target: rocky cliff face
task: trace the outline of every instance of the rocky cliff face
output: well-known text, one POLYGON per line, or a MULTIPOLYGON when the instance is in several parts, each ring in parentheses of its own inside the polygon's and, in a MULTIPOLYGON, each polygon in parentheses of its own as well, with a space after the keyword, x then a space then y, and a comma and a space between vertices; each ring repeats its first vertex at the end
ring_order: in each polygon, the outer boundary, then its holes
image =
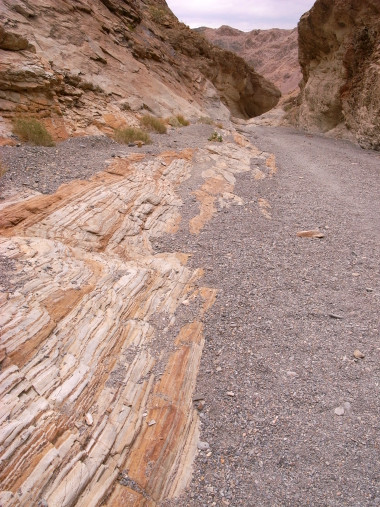
POLYGON ((298 124, 307 129, 323 131, 340 131, 344 136, 351 135, 365 148, 380 149, 380 4, 378 0, 317 0, 312 9, 302 17, 299 23, 299 40, 300 62, 303 74, 302 89, 297 117, 298 124))
POLYGON ((0 136, 10 135, 10 119, 18 115, 32 115, 43 119, 56 138, 63 138, 75 134, 107 132, 126 123, 134 125, 136 111, 145 109, 162 116, 175 112, 192 116, 207 115, 217 118, 225 118, 232 114, 239 117, 248 117, 260 114, 274 106, 279 98, 279 91, 236 56, 214 47, 175 18, 164 0, 151 2, 146 0, 78 0, 74 2, 67 0, 4 0, 0 7, 0 136))
POLYGON ((244 32, 227 26, 223 26, 217 29, 205 28, 198 29, 210 42, 224 49, 234 52, 243 58, 261 74, 276 85, 280 89, 283 94, 287 94, 296 89, 302 77, 298 59, 298 32, 296 28, 292 30, 277 29, 263 30, 253 30, 249 32, 244 32))

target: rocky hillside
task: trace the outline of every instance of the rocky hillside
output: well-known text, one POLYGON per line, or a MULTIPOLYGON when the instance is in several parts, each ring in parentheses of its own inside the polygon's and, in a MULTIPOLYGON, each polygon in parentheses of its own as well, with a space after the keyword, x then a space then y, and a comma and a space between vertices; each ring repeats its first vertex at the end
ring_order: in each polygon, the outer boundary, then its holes
POLYGON ((303 76, 299 108, 297 114, 297 122, 301 126, 310 130, 341 132, 344 136, 350 135, 356 138, 362 147, 380 149, 380 4, 378 0, 317 0, 312 9, 302 17, 299 23, 299 42, 300 60, 303 76))
POLYGON ((161 116, 176 112, 191 116, 208 115, 214 118, 227 118, 230 114, 244 118, 258 115, 271 108, 277 103, 280 92, 238 57, 214 47, 177 20, 163 0, 77 0, 73 2, 66 0, 3 0, 0 10, 0 138, 9 136, 13 116, 30 115, 43 119, 56 138, 86 133, 112 132, 112 128, 136 121, 134 113, 144 109, 161 116))
POLYGON ((298 85, 302 77, 300 67, 298 61, 298 33, 297 28, 290 30, 281 29, 259 30, 253 30, 249 32, 244 32, 227 26, 223 26, 217 29, 207 28, 202 28, 198 29, 209 41, 221 48, 234 52, 243 58, 261 74, 276 85, 284 95, 298 88, 298 85))

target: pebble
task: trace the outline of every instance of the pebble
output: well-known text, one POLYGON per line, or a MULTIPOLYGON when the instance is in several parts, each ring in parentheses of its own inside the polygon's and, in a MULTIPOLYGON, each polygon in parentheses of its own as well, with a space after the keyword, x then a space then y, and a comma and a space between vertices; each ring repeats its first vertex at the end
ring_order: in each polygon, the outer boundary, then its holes
POLYGON ((345 412, 344 408, 342 406, 335 408, 334 412, 335 414, 335 415, 339 416, 343 416, 345 412))
POLYGON ((156 424, 156 421, 153 419, 148 422, 148 426, 152 426, 156 424))
POLYGON ((358 349, 356 349, 353 354, 356 359, 364 359, 365 357, 365 355, 358 349))
POLYGON ((199 441, 197 445, 198 449, 202 451, 205 451, 209 449, 210 447, 208 442, 199 441))
POLYGON ((234 392, 230 391, 229 390, 226 394, 228 395, 226 396, 233 397, 235 396, 234 392))
POLYGON ((344 317, 340 315, 332 313, 330 313, 329 316, 330 317, 334 319, 342 320, 344 317))

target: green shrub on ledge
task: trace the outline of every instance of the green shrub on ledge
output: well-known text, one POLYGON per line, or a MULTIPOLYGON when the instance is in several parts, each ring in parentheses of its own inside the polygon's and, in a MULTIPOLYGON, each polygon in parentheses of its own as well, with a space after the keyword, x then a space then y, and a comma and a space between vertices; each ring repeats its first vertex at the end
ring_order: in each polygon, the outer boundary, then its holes
POLYGON ((22 140, 40 146, 54 146, 55 144, 51 136, 44 125, 36 119, 32 118, 18 118, 14 120, 14 127, 13 132, 22 140))

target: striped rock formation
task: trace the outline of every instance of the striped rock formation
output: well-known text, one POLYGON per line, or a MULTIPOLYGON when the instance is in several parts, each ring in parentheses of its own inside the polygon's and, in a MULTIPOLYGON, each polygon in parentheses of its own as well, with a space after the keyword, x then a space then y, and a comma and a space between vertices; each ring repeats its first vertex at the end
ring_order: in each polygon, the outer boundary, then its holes
POLYGON ((4 207, 0 219, 0 254, 14 265, 13 289, 1 293, 0 389, 2 402, 0 408, 0 506, 50 505, 49 507, 115 505, 154 505, 161 500, 178 496, 189 481, 199 438, 199 419, 192 400, 204 341, 202 319, 217 297, 215 289, 201 286, 202 268, 189 268, 187 252, 155 253, 151 241, 165 234, 175 234, 179 227, 188 228, 195 235, 211 219, 218 206, 244 205, 243 201, 234 193, 235 174, 250 171, 256 180, 275 175, 275 158, 259 151, 237 134, 234 142, 210 145, 205 149, 161 153, 156 158, 134 153, 125 159, 116 159, 105 172, 98 173, 88 181, 75 181, 62 186, 54 195, 39 195, 4 207), (187 222, 181 219, 182 202, 178 192, 179 185, 196 173, 201 177, 202 184, 195 193, 200 212, 187 222))

